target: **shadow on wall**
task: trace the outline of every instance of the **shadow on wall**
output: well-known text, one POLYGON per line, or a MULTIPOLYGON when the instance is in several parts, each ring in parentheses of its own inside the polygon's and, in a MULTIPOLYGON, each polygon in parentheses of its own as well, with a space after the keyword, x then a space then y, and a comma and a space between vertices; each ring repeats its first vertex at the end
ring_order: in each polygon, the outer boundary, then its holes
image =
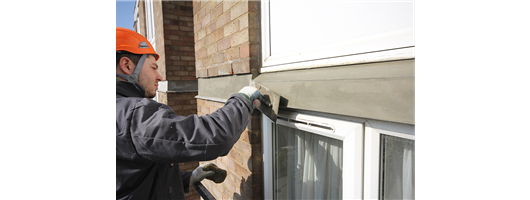
MULTIPOLYGON (((240 182, 239 189, 240 187, 239 193, 233 193, 232 199, 242 200, 247 199, 263 199, 263 167, 261 137, 261 131, 255 131, 252 135, 250 139, 253 143, 250 158, 247 162, 247 168, 251 171, 250 175, 246 177, 240 176, 240 182), (259 142, 261 144, 255 144, 259 142)), ((261 121, 261 116, 253 119, 261 121)))
MULTIPOLYGON (((241 176, 239 188, 240 188, 239 193, 233 193, 232 199, 238 200, 255 199, 263 199, 263 181, 262 173, 253 173, 249 176, 245 177, 241 176)), ((250 158, 249 163, 251 162, 252 158, 251 160, 250 158)))

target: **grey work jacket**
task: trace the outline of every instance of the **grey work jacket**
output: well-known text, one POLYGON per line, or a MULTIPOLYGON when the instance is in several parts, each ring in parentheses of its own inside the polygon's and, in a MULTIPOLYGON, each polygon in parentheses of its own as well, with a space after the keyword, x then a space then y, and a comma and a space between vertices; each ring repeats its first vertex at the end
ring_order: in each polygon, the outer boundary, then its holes
POLYGON ((144 97, 144 90, 140 85, 116 80, 116 199, 184 199, 184 191, 188 192, 190 172, 180 172, 178 163, 183 162, 213 160, 220 156, 227 155, 248 124, 253 107, 251 101, 239 94, 232 95, 227 101, 224 106, 211 114, 203 116, 192 115, 187 117, 176 115, 174 111, 168 106, 144 97))

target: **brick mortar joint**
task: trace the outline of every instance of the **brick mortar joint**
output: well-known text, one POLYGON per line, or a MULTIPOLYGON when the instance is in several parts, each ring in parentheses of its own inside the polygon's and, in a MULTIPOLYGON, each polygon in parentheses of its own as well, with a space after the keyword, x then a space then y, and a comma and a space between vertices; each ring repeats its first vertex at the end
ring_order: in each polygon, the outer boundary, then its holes
POLYGON ((215 64, 211 64, 213 65, 206 66, 206 69, 215 67, 228 64, 233 64, 231 63, 237 62, 249 60, 258 60, 258 58, 250 57, 244 57, 246 58, 241 58, 233 60, 231 60, 226 62, 215 64))

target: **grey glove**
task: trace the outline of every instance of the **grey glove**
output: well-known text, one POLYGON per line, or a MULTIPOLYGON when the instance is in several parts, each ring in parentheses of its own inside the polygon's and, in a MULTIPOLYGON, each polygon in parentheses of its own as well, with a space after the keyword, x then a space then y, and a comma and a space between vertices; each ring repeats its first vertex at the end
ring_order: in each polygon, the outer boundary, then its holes
POLYGON ((243 95, 244 96, 248 99, 252 101, 253 103, 254 108, 259 108, 260 106, 261 105, 259 100, 260 100, 262 95, 258 90, 257 88, 250 86, 245 86, 245 87, 241 89, 238 93, 243 95))
POLYGON ((190 187, 191 187, 196 183, 201 181, 205 178, 213 181, 216 183, 222 183, 225 179, 227 175, 227 171, 220 168, 218 168, 215 164, 211 163, 210 163, 199 166, 192 173, 191 177, 190 178, 190 187))
POLYGON ((246 86, 240 90, 239 93, 240 94, 244 95, 247 98, 252 101, 257 100, 259 100, 261 98, 261 94, 258 90, 257 88, 250 86, 246 86))

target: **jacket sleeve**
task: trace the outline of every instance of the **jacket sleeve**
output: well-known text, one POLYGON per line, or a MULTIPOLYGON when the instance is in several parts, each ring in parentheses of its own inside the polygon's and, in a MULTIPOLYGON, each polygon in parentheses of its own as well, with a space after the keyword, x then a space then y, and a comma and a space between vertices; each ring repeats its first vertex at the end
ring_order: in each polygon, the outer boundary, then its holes
POLYGON ((252 103, 242 95, 238 94, 234 94, 227 101, 224 106, 211 114, 199 117, 195 114, 187 117, 176 115, 172 109, 166 105, 147 99, 143 99, 138 102, 132 115, 131 124, 131 137, 136 150, 141 157, 154 162, 161 163, 200 161, 212 160, 220 156, 226 155, 237 141, 249 122, 251 113, 253 109, 252 103))

